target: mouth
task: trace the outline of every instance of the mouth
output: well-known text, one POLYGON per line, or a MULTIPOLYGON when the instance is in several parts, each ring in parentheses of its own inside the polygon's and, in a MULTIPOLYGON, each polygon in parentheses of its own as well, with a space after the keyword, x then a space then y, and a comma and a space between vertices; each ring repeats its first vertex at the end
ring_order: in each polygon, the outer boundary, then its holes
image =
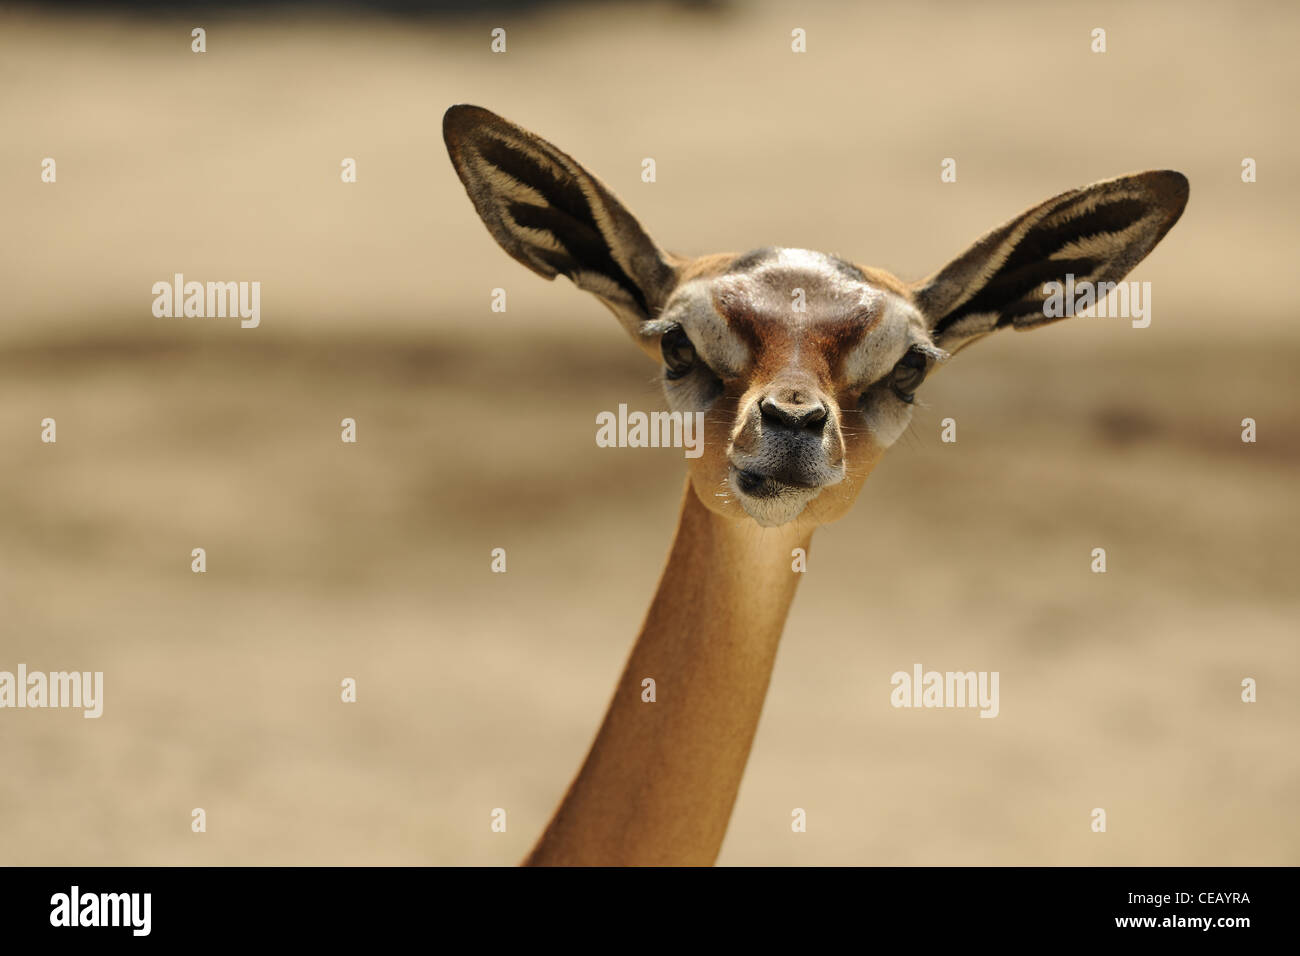
POLYGON ((820 492, 824 486, 776 477, 749 469, 739 468, 733 464, 729 466, 728 482, 743 510, 760 525, 766 527, 774 527, 793 521, 820 492))
POLYGON ((753 498, 776 498, 788 491, 809 491, 818 490, 821 486, 781 479, 749 469, 740 469, 732 465, 731 470, 732 481, 738 491, 753 498))

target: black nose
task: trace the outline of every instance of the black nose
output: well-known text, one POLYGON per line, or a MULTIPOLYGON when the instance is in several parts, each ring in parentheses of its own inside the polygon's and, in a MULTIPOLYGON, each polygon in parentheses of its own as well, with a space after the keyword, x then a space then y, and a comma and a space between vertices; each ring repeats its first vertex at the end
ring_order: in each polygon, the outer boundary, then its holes
POLYGON ((806 397, 796 392, 783 396, 766 395, 760 400, 759 407, 762 418, 772 424, 795 430, 806 429, 816 431, 822 430, 828 416, 828 410, 824 403, 810 396, 806 397))

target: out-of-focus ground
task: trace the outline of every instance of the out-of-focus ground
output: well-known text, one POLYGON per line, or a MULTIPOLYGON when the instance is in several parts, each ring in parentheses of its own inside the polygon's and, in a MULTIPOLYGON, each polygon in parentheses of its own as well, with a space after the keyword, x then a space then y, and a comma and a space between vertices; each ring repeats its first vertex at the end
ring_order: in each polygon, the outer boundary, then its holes
POLYGON ((1184 220, 1130 278, 1153 283, 1153 324, 1086 318, 977 343, 926 385, 913 431, 885 458, 850 517, 818 533, 720 863, 1254 864, 1298 863, 1296 562, 1299 332, 1290 278, 1296 246, 1295 6, 999 4, 738 7, 728 13, 587 7, 459 20, 212 20, 205 56, 189 53, 190 21, 0 12, 3 312, 0 347, 0 668, 105 670, 105 715, 95 722, 70 711, 0 711, 0 863, 514 863, 524 855, 585 753, 661 568, 682 488, 680 451, 597 449, 596 411, 660 407, 650 366, 600 306, 562 282, 546 284, 506 258, 475 218, 441 147, 440 114, 451 102, 478 102, 543 133, 599 173, 669 249, 697 253, 774 243, 819 248, 919 278, 1024 206, 1075 185, 1142 168, 1178 167, 1193 183, 1184 220), (177 271, 195 279, 262 281, 263 327, 152 317, 150 286, 177 271), (927 669, 1001 671, 1001 715, 891 709, 889 675, 919 662, 927 669), (488 28, 507 26, 509 53, 488 54, 488 28), (939 160, 958 158, 958 184, 939 184, 939 160), (1107 28, 1109 53, 1088 53, 1089 30, 1107 28), (57 158, 58 184, 39 183, 41 157, 57 158), (338 182, 342 157, 358 159, 359 183, 338 182), (508 574, 489 573, 491 548, 508 549, 508 574), (342 417, 358 420, 359 444, 338 441, 342 417), (358 704, 339 703, 340 679, 358 680, 358 704), (789 53, 791 28, 808 30, 808 54, 789 53), (1259 703, 1240 703, 1242 677, 1259 680, 1259 703), (1239 182, 1243 156, 1259 161, 1259 183, 1239 182), (1092 548, 1107 548, 1109 573, 1089 573, 1092 548), (809 811, 808 833, 790 833, 791 807, 809 811), (57 445, 37 440, 45 416, 58 419, 57 445), (509 312, 488 311, 492 288, 508 289, 509 312), (957 418, 958 443, 939 442, 939 421, 957 418), (1258 444, 1238 440, 1243 417, 1259 421, 1258 444), (191 548, 207 548, 208 573, 190 573, 191 548), (207 810, 208 833, 190 833, 191 808, 207 810), (639 182, 644 156, 657 159, 658 183, 639 182), (508 832, 489 832, 494 807, 508 809, 508 832), (1106 834, 1089 831, 1092 807, 1108 811, 1106 834))

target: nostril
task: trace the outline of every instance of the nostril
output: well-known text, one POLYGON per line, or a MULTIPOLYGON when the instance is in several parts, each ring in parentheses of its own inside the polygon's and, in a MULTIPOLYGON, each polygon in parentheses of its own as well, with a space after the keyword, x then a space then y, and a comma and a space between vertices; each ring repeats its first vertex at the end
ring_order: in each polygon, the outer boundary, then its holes
POLYGON ((826 406, 820 402, 810 408, 804 420, 805 427, 819 429, 826 423, 828 416, 828 410, 826 406))
POLYGON ((791 428, 798 428, 802 417, 798 414, 799 407, 790 405, 765 397, 759 403, 760 412, 763 418, 771 422, 791 428))
POLYGON ((758 403, 761 416, 771 422, 793 429, 806 428, 812 430, 821 430, 828 417, 828 410, 824 403, 784 403, 765 397, 758 403))

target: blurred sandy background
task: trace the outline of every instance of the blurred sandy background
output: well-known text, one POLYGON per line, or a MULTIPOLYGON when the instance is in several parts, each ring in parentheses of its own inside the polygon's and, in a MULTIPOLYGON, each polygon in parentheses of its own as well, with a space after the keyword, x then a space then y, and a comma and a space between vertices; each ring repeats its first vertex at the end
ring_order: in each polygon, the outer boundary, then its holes
POLYGON ((0 711, 0 862, 23 864, 512 864, 524 856, 584 755, 651 594, 676 520, 683 470, 679 451, 597 449, 593 416, 620 403, 658 409, 652 368, 594 299, 534 277, 499 250, 475 217, 440 142, 441 111, 454 102, 480 103, 550 138, 610 183, 665 247, 690 254, 777 244, 820 248, 916 279, 1022 208, 1072 186, 1148 167, 1180 168, 1193 184, 1184 219, 1130 278, 1153 283, 1152 327, 1088 318, 978 343, 927 384, 915 426, 873 476, 851 516, 820 532, 790 621, 721 864, 1293 864, 1300 862, 1296 555, 1300 332, 1292 282, 1297 244, 1296 5, 1003 3, 558 7, 410 19, 313 9, 233 17, 0 11, 0 263, 4 275, 0 359, 0 669, 105 670, 105 716, 94 722, 73 711, 0 711), (937 670, 1000 670, 1002 715, 891 709, 888 676, 917 662, 937 670), (153 318, 150 285, 179 271, 196 280, 261 280, 263 324, 153 318), (491 27, 508 28, 508 54, 487 52, 491 27), (508 548, 509 573, 489 574, 491 548, 508 548), (358 419, 359 444, 338 441, 342 417, 358 419), (958 184, 939 183, 939 161, 958 158, 958 184), (939 443, 939 420, 958 419, 958 444, 939 443), (58 445, 38 442, 43 417, 58 419, 58 445), (1089 573, 1089 552, 1106 547, 1110 573, 1089 573), (41 157, 58 160, 57 185, 39 183, 41 157), (357 158, 359 183, 339 183, 341 158, 357 158), (344 676, 359 680, 359 703, 338 702, 344 676), (1089 53, 1089 31, 1107 28, 1109 53, 1089 53), (791 28, 808 30, 808 54, 789 53, 791 28), (809 810, 808 834, 789 833, 794 806, 809 810), (194 25, 208 28, 208 53, 189 52, 194 25), (1243 156, 1259 161, 1259 183, 1240 183, 1243 156), (1091 808, 1107 808, 1109 832, 1089 832, 1091 808), (509 313, 488 311, 495 286, 509 290, 509 313), (1259 680, 1259 703, 1238 701, 1245 676, 1259 680), (1239 442, 1245 416, 1259 421, 1259 444, 1239 442), (208 573, 190 573, 191 548, 207 548, 208 573), (508 809, 508 833, 489 832, 492 808, 508 809), (207 809, 208 833, 190 833, 191 808, 207 809), (657 159, 658 183, 639 182, 643 156, 657 159))

